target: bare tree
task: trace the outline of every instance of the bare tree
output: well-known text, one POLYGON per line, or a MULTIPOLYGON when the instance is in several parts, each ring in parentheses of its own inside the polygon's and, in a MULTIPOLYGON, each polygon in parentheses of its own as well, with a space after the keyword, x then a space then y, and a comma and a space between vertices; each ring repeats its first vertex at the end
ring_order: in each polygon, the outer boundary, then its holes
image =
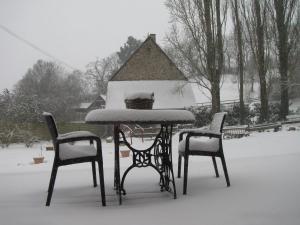
POLYGON ((242 32, 243 34, 242 24, 240 20, 240 8, 237 0, 231 0, 231 6, 233 17, 234 26, 235 34, 235 43, 237 50, 237 58, 238 64, 237 62, 238 67, 239 77, 239 88, 240 118, 240 123, 244 125, 245 119, 245 114, 244 97, 244 93, 243 95, 244 89, 244 56, 243 43, 243 39, 242 32))
POLYGON ((267 0, 253 0, 249 1, 245 0, 246 1, 241 1, 241 7, 243 26, 245 27, 246 35, 245 37, 249 44, 254 57, 260 83, 261 114, 260 117, 261 121, 265 121, 268 120, 268 105, 267 84, 266 77, 268 65, 268 60, 270 53, 269 44, 270 26, 268 23, 270 22, 267 11, 267 0))
POLYGON ((118 57, 116 54, 112 54, 114 55, 102 59, 98 59, 95 61, 90 63, 85 67, 87 67, 86 74, 91 81, 92 81, 94 86, 96 89, 97 94, 106 94, 108 81, 112 74, 117 70, 119 66, 118 61, 118 57))
POLYGON ((236 42, 234 33, 232 34, 226 35, 224 42, 224 73, 228 73, 230 74, 234 72, 235 68, 235 64, 232 64, 232 62, 236 57, 237 56, 236 51, 236 46, 235 42, 236 42))
POLYGON ((176 50, 177 61, 182 70, 188 75, 191 81, 209 90, 211 94, 212 104, 212 112, 214 113, 220 111, 220 81, 223 68, 224 57, 223 48, 223 44, 227 7, 227 1, 223 1, 221 5, 220 0, 167 0, 166 5, 169 10, 173 20, 173 24, 171 32, 166 38, 167 42, 176 50))
POLYGON ((281 108, 280 115, 281 119, 285 119, 289 111, 289 80, 288 78, 290 57, 293 50, 299 48, 299 41, 300 37, 299 30, 300 23, 299 18, 299 4, 299 0, 272 0, 269 5, 270 12, 272 19, 276 44, 276 52, 278 55, 279 64, 280 82, 281 108))

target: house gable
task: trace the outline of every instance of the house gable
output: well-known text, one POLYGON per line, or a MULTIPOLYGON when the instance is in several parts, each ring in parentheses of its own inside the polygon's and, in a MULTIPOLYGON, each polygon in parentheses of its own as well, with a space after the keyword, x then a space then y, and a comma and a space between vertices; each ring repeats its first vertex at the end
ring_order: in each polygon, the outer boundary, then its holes
POLYGON ((156 43, 153 37, 149 36, 141 45, 111 78, 110 81, 150 80, 188 80, 183 74, 166 54, 156 43))
POLYGON ((88 109, 91 110, 99 108, 105 108, 105 101, 104 99, 100 94, 91 104, 88 109))

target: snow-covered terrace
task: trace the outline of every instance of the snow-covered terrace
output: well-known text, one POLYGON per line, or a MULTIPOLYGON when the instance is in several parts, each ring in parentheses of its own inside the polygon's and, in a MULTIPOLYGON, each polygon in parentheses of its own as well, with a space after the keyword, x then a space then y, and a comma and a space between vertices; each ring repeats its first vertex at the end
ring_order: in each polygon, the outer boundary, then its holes
MULTIPOLYGON (((300 220, 300 181, 299 177, 300 165, 300 127, 298 123, 296 131, 288 131, 285 126, 283 131, 277 132, 252 133, 249 137, 238 139, 224 140, 224 150, 232 186, 227 188, 223 173, 219 179, 214 177, 213 166, 210 157, 191 157, 189 168, 188 195, 182 196, 182 185, 183 179, 176 179, 178 199, 174 200, 170 194, 159 191, 158 176, 151 168, 134 170, 128 176, 125 185, 128 195, 124 196, 123 206, 118 204, 113 188, 113 144, 103 142, 104 168, 107 199, 107 207, 101 207, 100 190, 92 187, 92 176, 90 164, 74 165, 60 168, 58 173, 51 206, 45 207, 45 203, 53 158, 53 151, 44 152, 47 162, 43 164, 35 165, 31 164, 32 157, 40 154, 40 146, 44 148, 47 143, 38 144, 30 149, 25 149, 23 145, 13 145, 5 149, 0 149, 0 219, 2 225, 19 224, 70 224, 74 225, 79 224, 147 224, 177 225, 188 224, 221 225, 225 224, 248 225, 259 224, 298 225, 300 220)), ((175 173, 177 173, 177 154, 178 134, 173 137, 173 156, 175 173)), ((130 165, 130 158, 121 158, 121 169, 123 170, 130 165)), ((138 146, 146 144, 134 139, 134 145, 138 146)), ((221 172, 220 162, 217 161, 221 172)))

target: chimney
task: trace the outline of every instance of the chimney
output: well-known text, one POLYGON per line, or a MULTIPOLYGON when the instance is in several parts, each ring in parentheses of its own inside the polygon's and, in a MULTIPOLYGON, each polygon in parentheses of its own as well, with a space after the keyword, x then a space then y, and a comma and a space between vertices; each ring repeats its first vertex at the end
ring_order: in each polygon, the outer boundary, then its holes
POLYGON ((150 38, 155 42, 156 42, 156 34, 149 34, 150 38))

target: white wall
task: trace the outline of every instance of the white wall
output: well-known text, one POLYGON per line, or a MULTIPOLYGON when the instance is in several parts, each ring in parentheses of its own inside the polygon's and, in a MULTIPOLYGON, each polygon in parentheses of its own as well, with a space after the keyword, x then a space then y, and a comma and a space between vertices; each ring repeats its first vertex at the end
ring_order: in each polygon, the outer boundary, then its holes
POLYGON ((188 107, 195 104, 195 99, 193 91, 191 86, 185 82, 181 81, 171 80, 160 81, 156 80, 152 81, 110 81, 108 84, 108 88, 106 102, 106 108, 113 109, 126 108, 124 100, 125 96, 132 93, 137 92, 154 92, 154 96, 155 100, 153 105, 153 109, 168 109, 181 108, 188 107))

